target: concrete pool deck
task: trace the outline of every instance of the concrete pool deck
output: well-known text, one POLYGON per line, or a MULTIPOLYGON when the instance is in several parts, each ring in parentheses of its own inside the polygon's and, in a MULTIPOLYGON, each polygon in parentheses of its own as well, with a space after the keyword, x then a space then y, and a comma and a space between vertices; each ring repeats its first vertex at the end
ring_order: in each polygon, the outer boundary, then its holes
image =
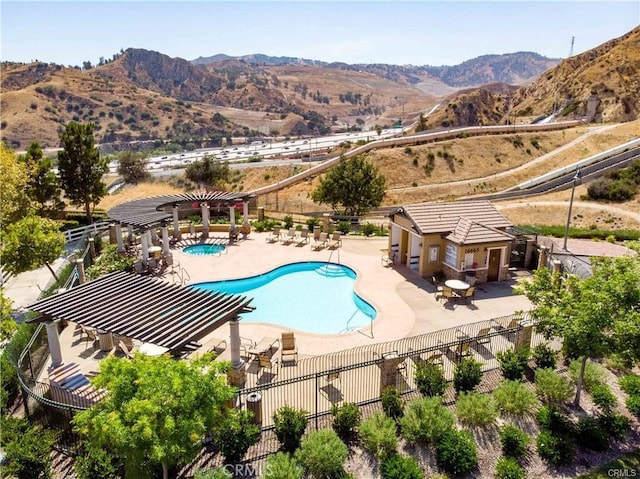
MULTIPOLYGON (((376 237, 348 236, 342 238, 342 247, 332 250, 325 248, 317 251, 312 249, 313 240, 303 245, 266 242, 270 233, 251 233, 248 238, 229 245, 222 255, 194 256, 182 252, 182 248, 172 249, 174 258, 187 273, 185 285, 202 282, 235 279, 262 274, 284 264, 301 261, 330 261, 346 265, 354 269, 358 275, 355 285, 357 293, 377 309, 377 317, 370 325, 355 332, 332 335, 321 335, 294 331, 300 358, 344 350, 357 346, 378 343, 413 336, 529 310, 531 305, 525 296, 512 294, 516 280, 477 285, 474 303, 453 306, 436 300, 433 287, 429 282, 404 266, 385 267, 381 260, 389 239, 376 237)), ((240 335, 258 342, 263 337, 279 338, 282 332, 290 329, 271 324, 246 322, 240 321, 240 335)), ((309 291, 309 308, 320 308, 332 298, 317 297, 309 291)), ((229 340, 229 326, 225 325, 213 333, 211 337, 229 340)), ((166 273, 165 281, 178 281, 178 276, 166 273)), ((229 351, 228 346, 220 355, 222 359, 228 359, 229 351)))

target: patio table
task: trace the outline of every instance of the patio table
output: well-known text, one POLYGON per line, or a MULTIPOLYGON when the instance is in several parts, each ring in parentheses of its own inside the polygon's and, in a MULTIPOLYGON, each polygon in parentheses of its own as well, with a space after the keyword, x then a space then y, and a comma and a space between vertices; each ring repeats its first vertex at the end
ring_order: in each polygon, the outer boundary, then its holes
POLYGON ((454 279, 453 280, 449 280, 445 281, 445 286, 446 286, 454 290, 455 291, 465 292, 470 286, 469 284, 463 281, 454 279))

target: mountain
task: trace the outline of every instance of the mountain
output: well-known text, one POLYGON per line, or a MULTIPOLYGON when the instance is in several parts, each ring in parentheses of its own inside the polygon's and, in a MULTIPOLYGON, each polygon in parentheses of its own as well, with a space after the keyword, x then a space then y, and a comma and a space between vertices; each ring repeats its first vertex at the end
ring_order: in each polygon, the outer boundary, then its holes
POLYGON ((548 65, 558 61, 529 52, 500 55, 486 55, 452 67, 373 64, 368 65, 328 64, 298 58, 251 55, 237 58, 221 55, 197 59, 193 62, 142 49, 129 49, 94 67, 84 70, 43 63, 2 63, 1 139, 17 149, 25 149, 36 140, 46 147, 57 147, 59 132, 68 121, 93 122, 96 126, 96 138, 99 143, 127 143, 126 148, 174 143, 185 149, 217 145, 226 137, 323 135, 331 130, 372 129, 377 125, 388 128, 400 119, 406 125, 416 121, 420 114, 433 111, 426 120, 427 128, 533 121, 555 111, 562 118, 584 117, 598 121, 626 121, 640 116, 640 27, 627 34, 546 69, 548 65))

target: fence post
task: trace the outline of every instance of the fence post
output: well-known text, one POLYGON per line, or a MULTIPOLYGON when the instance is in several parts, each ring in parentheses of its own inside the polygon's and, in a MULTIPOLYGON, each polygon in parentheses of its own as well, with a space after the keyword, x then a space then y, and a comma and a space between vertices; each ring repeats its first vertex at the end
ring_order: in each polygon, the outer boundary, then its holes
POLYGON ((319 394, 318 396, 319 388, 319 379, 318 381, 319 376, 317 372, 315 375, 315 426, 316 432, 318 429, 318 418, 319 398, 319 394))
POLYGON ((79 284, 84 284, 86 281, 85 271, 84 267, 84 263, 83 259, 77 259, 76 262, 77 271, 78 271, 79 284))

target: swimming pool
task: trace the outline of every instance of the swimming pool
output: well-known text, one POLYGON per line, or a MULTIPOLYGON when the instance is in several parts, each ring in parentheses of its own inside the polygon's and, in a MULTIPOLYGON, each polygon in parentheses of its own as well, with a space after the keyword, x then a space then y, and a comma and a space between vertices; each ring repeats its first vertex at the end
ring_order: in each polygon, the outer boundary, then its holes
POLYGON ((261 275, 234 280, 199 283, 191 286, 197 289, 219 291, 231 294, 242 294, 253 298, 251 305, 257 309, 243 317, 242 321, 272 323, 296 330, 321 334, 334 334, 355 330, 369 325, 376 316, 376 311, 373 307, 354 292, 355 271, 343 265, 321 262, 299 262, 282 266, 261 275))
POLYGON ((220 254, 225 250, 225 246, 220 244, 196 244, 198 245, 193 245, 183 248, 184 253, 197 256, 208 255, 220 254))

